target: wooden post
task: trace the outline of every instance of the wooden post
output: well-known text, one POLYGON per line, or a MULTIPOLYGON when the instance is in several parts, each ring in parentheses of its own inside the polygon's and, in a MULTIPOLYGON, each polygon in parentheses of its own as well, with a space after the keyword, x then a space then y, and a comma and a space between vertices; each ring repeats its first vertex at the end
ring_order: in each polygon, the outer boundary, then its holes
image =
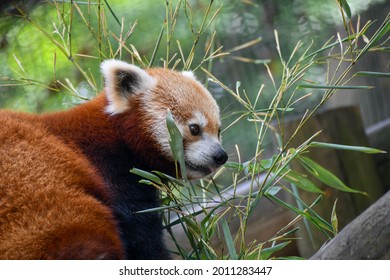
MULTIPOLYGON (((342 180, 349 187, 363 191, 369 194, 369 197, 359 194, 347 193, 338 191, 332 188, 326 186, 320 182, 313 179, 317 186, 324 190, 325 194, 324 198, 319 205, 314 208, 316 212, 329 221, 335 199, 338 198, 337 207, 336 209, 340 230, 384 194, 384 188, 371 155, 356 152, 316 148, 311 148, 308 156, 312 159, 332 172, 342 180)), ((368 143, 362 123, 358 108, 356 107, 346 107, 334 109, 320 113, 311 118, 303 127, 291 143, 291 147, 297 147, 318 131, 323 131, 320 135, 315 138, 316 141, 347 145, 368 146, 368 143)), ((325 235, 313 227, 310 228, 313 235, 313 241, 311 242, 304 225, 300 225, 301 230, 298 234, 301 239, 297 241, 299 251, 302 256, 307 258, 313 255, 327 239, 325 235)), ((289 139, 296 129, 301 120, 295 120, 286 123, 284 127, 284 135, 285 139, 289 139)), ((300 192, 301 197, 309 206, 319 195, 306 192, 300 192)), ((292 169, 306 173, 304 169, 297 163, 292 163, 292 169)))

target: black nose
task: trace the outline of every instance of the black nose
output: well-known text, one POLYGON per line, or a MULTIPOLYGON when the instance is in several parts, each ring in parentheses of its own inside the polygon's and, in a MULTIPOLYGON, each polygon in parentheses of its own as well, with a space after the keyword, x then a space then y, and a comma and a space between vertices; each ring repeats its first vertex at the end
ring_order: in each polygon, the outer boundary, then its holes
POLYGON ((217 165, 221 165, 225 163, 228 159, 228 155, 226 153, 223 149, 219 149, 214 155, 213 157, 214 161, 217 165))

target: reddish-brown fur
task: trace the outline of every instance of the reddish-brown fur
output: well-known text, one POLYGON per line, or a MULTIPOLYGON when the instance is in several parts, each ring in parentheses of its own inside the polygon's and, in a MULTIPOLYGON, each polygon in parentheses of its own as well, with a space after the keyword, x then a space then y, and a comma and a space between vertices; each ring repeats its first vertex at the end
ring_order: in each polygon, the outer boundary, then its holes
POLYGON ((135 101, 131 112, 109 118, 104 109, 108 104, 103 92, 91 101, 67 111, 40 115, 35 115, 5 111, 0 111, 0 122, 2 127, 0 137, 0 259, 115 259, 124 257, 117 228, 109 208, 98 201, 108 201, 107 189, 103 185, 101 176, 85 157, 82 150, 88 148, 92 142, 97 145, 93 149, 115 150, 119 138, 125 138, 142 159, 152 162, 160 170, 170 172, 173 165, 168 167, 156 153, 150 153, 151 146, 158 150, 151 141, 151 135, 142 127, 148 124, 148 120, 143 118, 139 104, 135 101), (118 131, 138 131, 138 134, 118 135, 118 131))
POLYGON ((170 257, 163 241, 163 230, 160 214, 156 212, 138 213, 143 210, 157 208, 160 204, 158 191, 154 186, 139 185, 140 177, 129 172, 131 168, 136 167, 146 171, 157 170, 175 176, 175 166, 168 142, 169 138, 165 123, 166 114, 169 109, 181 128, 187 153, 186 164, 192 171, 192 178, 199 178, 212 172, 227 160, 227 155, 220 145, 218 132, 220 127, 219 108, 212 97, 198 81, 181 73, 164 69, 150 69, 146 72, 134 66, 112 60, 102 64, 102 70, 106 83, 105 91, 92 100, 65 112, 45 114, 40 116, 0 111, 0 237, 0 258, 25 259, 93 259, 100 258, 165 259, 170 257), (189 126, 192 121, 201 123, 205 136, 202 142, 200 135, 191 135, 189 126), (203 147, 211 148, 205 153, 203 147))
POLYGON ((0 259, 113 259, 124 258, 116 224, 109 208, 101 203, 108 200, 100 178, 88 161, 81 156, 76 150, 71 149, 60 140, 49 133, 45 127, 40 124, 37 116, 3 111, 0 115, 1 130, 0 135, 0 259))

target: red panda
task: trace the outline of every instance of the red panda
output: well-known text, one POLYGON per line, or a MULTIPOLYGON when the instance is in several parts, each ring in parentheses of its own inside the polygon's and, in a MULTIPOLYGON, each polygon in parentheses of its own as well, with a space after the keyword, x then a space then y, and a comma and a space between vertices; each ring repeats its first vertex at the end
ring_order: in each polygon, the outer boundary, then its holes
POLYGON ((165 121, 169 109, 183 137, 185 160, 188 177, 194 179, 205 177, 226 162, 228 157, 221 145, 219 108, 212 96, 191 72, 181 72, 158 68, 143 70, 136 66, 117 60, 107 60, 100 65, 105 82, 104 91, 92 100, 67 111, 45 114, 39 116, 19 113, 1 112, 0 119, 8 123, 6 132, 0 131, 0 242, 0 258, 78 258, 75 251, 86 252, 79 258, 121 258, 122 249, 126 259, 167 259, 170 255, 163 242, 163 228, 159 213, 136 213, 142 210, 159 207, 158 191, 154 187, 139 184, 139 177, 129 172, 134 167, 148 171, 157 170, 173 175, 176 171, 165 121), (27 247, 15 256, 10 252, 23 243, 27 247), (69 231, 73 220, 81 222, 69 231), (57 235, 49 233, 51 228, 58 230, 57 235), (3 204, 8 206, 8 212, 3 212, 3 204), (62 234, 67 235, 62 243, 62 234), (118 238, 122 245, 118 249, 118 238), (36 227, 43 230, 35 232, 36 227), (107 252, 102 255, 100 249, 107 252), (39 204, 40 199, 46 201, 39 204), (10 136, 12 140, 6 141, 10 136), (80 226, 80 239, 78 232, 80 226))

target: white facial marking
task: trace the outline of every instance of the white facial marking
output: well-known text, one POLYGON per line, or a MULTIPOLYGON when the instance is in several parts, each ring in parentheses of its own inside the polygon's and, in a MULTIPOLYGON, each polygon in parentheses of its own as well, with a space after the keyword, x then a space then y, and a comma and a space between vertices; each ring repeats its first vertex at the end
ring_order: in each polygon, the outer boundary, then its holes
POLYGON ((188 125, 193 124, 198 124, 202 129, 206 127, 208 123, 208 121, 204 114, 199 111, 196 111, 193 113, 194 117, 188 121, 188 125))
MULTIPOLYGON (((162 108, 155 108, 154 113, 155 115, 153 127, 153 135, 160 147, 162 152, 169 158, 173 159, 173 155, 169 142, 169 138, 170 138, 166 124, 166 118, 168 110, 168 109, 164 110, 164 112, 162 108)), ((182 135, 183 135, 183 132, 181 126, 176 123, 182 135)))

